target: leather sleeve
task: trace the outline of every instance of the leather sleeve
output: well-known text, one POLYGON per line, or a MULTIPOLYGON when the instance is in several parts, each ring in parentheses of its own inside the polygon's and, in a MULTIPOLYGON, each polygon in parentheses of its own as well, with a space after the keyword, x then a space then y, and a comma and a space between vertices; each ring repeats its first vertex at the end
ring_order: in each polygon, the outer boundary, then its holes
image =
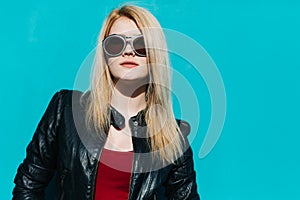
POLYGON ((173 200, 200 200, 200 197, 197 191, 196 177, 196 173, 194 169, 193 154, 192 150, 188 142, 187 137, 190 131, 190 127, 188 123, 184 121, 180 120, 179 122, 179 126, 184 136, 185 140, 186 150, 182 156, 176 161, 170 173, 166 186, 166 192, 168 199, 173 200))
POLYGON ((61 116, 62 104, 62 97, 64 92, 66 91, 62 90, 54 94, 45 112, 36 129, 33 137, 26 149, 26 157, 23 162, 19 166, 14 180, 15 186, 13 190, 13 200, 25 200, 29 199, 31 200, 44 199, 44 192, 45 188, 48 184, 52 177, 55 171, 56 166, 57 146, 57 141, 56 136, 60 121, 61 116))

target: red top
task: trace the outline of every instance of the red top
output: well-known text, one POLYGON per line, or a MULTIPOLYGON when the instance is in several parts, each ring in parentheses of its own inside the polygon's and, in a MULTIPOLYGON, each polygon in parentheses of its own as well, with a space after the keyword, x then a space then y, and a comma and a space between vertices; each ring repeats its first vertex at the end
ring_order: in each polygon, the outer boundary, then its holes
POLYGON ((97 174, 96 183, 95 196, 95 200, 123 200, 128 199, 128 196, 130 184, 131 171, 132 167, 133 152, 131 151, 127 152, 123 152, 110 150, 103 148, 97 174))

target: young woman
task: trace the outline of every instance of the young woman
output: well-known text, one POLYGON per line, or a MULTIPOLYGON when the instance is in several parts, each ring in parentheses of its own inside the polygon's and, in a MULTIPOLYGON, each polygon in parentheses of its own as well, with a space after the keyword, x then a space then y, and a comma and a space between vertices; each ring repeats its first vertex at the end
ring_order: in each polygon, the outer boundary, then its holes
POLYGON ((39 123, 32 140, 27 148, 27 154, 25 159, 19 167, 14 181, 16 185, 13 191, 13 199, 44 199, 49 188, 54 185, 51 195, 58 199, 106 199, 115 200, 128 199, 132 200, 141 199, 199 199, 195 178, 192 153, 187 140, 189 129, 188 123, 174 118, 170 96, 169 59, 163 32, 156 18, 146 10, 136 6, 124 6, 119 9, 113 10, 106 20, 100 34, 94 64, 93 78, 89 90, 84 93, 79 91, 61 90, 53 96, 44 115, 39 123))

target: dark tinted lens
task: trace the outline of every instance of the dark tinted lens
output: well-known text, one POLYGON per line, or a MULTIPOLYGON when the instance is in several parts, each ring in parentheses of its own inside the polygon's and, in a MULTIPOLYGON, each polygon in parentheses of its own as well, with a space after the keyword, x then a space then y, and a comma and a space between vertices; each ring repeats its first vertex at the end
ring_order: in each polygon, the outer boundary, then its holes
POLYGON ((124 47, 124 43, 125 44, 123 39, 117 36, 111 36, 107 38, 106 38, 104 43, 104 47, 106 51, 110 54, 115 55, 120 54, 124 47))
POLYGON ((133 42, 133 46, 136 52, 141 55, 144 56, 146 56, 146 52, 144 40, 143 36, 142 36, 135 38, 135 40, 133 42))

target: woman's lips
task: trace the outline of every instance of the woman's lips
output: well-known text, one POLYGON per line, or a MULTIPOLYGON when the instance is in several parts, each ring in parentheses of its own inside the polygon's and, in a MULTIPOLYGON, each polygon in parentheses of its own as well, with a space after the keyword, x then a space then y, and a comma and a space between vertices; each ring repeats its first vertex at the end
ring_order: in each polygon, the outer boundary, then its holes
POLYGON ((127 61, 123 62, 120 64, 122 67, 129 68, 133 68, 138 66, 138 64, 134 62, 130 61, 127 61))

